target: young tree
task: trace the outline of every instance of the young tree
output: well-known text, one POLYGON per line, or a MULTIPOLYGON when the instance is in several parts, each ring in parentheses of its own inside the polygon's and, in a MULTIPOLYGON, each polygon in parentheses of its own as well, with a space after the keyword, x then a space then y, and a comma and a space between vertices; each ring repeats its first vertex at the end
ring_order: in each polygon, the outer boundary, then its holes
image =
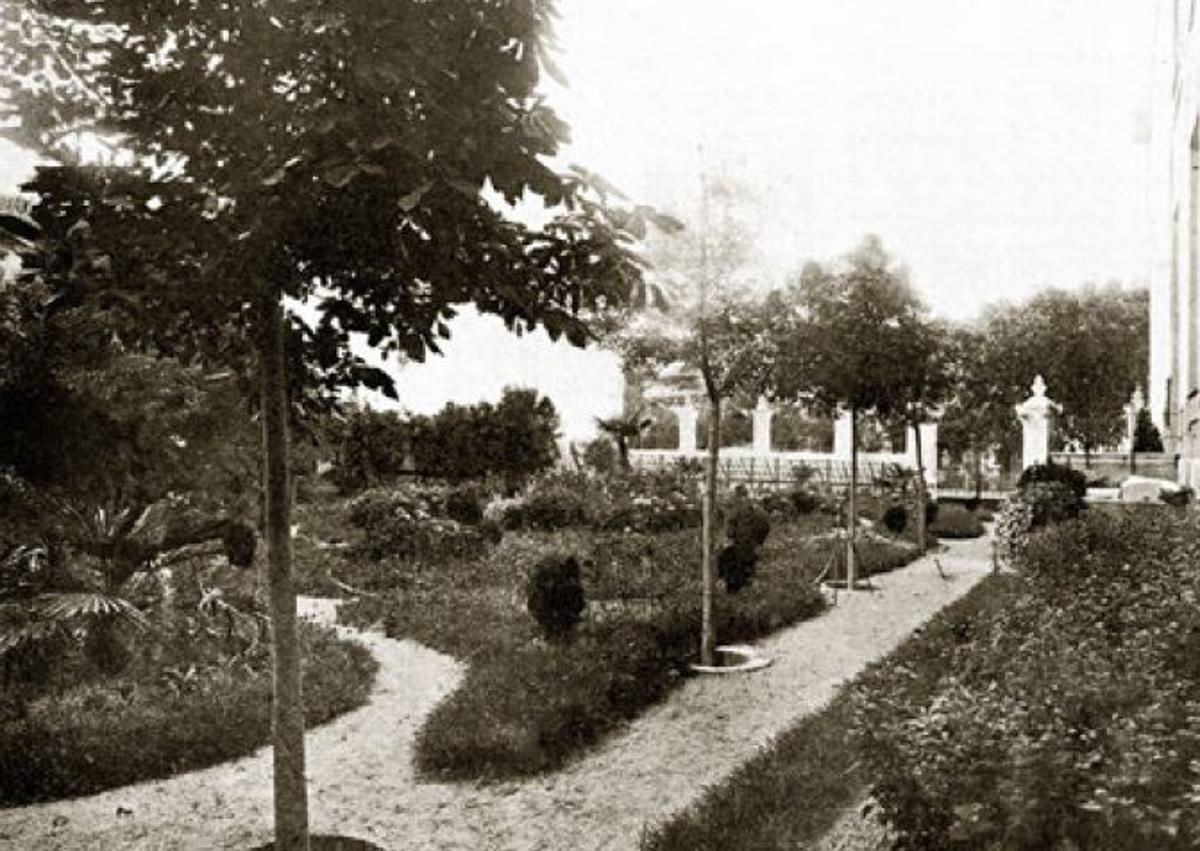
POLYGON ((903 313, 897 319, 901 332, 896 343, 897 382, 893 389, 895 397, 889 405, 913 435, 916 463, 916 518, 918 547, 923 554, 927 548, 925 470, 921 426, 935 417, 951 391, 953 375, 953 351, 949 344, 949 327, 925 318, 918 304, 914 309, 903 313))
POLYGON ((670 365, 683 366, 676 379, 683 390, 701 395, 708 401, 704 517, 702 525, 702 597, 701 664, 711 665, 716 641, 713 614, 715 591, 714 539, 715 535, 722 410, 724 403, 739 393, 755 397, 769 363, 770 349, 761 301, 750 295, 747 273, 754 242, 741 220, 739 206, 747 200, 746 192, 732 181, 720 180, 711 185, 703 173, 697 225, 652 246, 649 258, 671 304, 668 312, 640 315, 612 338, 622 353, 627 373, 643 373, 647 364, 656 372, 670 365), (716 216, 710 215, 713 203, 717 206, 716 216))
POLYGON ((644 414, 644 409, 640 406, 633 410, 617 416, 596 419, 596 424, 599 430, 610 437, 616 448, 620 469, 627 472, 630 468, 629 453, 629 443, 643 433, 652 424, 652 419, 644 414))
POLYGON ((567 128, 535 91, 542 68, 556 74, 548 56, 552 7, 550 0, 498 0, 492 3, 346 2, 335 7, 316 1, 166 5, 137 0, 34 0, 18 9, 23 39, 5 41, 0 70, 22 141, 50 152, 65 134, 94 128, 115 138, 131 164, 129 175, 109 180, 84 204, 59 211, 64 217, 89 220, 99 205, 125 226, 97 246, 104 261, 64 287, 137 318, 125 329, 143 345, 234 366, 255 381, 263 428, 268 566, 275 673, 273 710, 276 848, 307 848, 308 827, 301 688, 289 535, 288 430, 298 367, 322 390, 361 382, 390 390, 386 375, 368 367, 349 350, 352 337, 419 361, 449 335, 447 321, 464 302, 498 315, 516 332, 541 325, 554 337, 585 344, 590 315, 642 296, 640 268, 628 246, 651 212, 610 210, 608 186, 580 168, 562 175, 545 164, 567 138, 567 128), (523 225, 483 199, 485 184, 510 203, 532 192, 557 210, 540 229, 523 225), (299 301, 312 307, 313 320, 287 308, 299 301))
POLYGON ((914 328, 918 328, 923 307, 909 284, 905 270, 895 267, 877 237, 869 236, 847 258, 843 268, 832 270, 811 262, 790 282, 786 292, 772 294, 768 308, 778 353, 771 380, 775 396, 786 399, 807 396, 831 414, 842 408, 849 413, 851 428, 851 457, 847 520, 847 588, 854 588, 857 515, 858 418, 871 412, 882 418, 893 416, 906 401, 901 392, 910 379, 911 364, 920 358, 904 356, 914 349, 914 328))

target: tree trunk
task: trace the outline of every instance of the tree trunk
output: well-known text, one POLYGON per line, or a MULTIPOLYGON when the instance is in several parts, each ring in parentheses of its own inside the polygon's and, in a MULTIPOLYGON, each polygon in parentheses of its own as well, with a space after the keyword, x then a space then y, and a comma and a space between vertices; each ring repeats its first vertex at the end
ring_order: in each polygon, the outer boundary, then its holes
POLYGON ((855 543, 857 524, 857 500, 856 496, 858 479, 857 472, 858 448, 857 423, 857 412, 855 408, 850 407, 851 457, 850 484, 848 503, 847 532, 847 569, 846 574, 847 590, 853 590, 855 582, 856 567, 855 560, 855 543))
POLYGON ((264 297, 260 351, 260 371, 265 469, 267 558, 272 640, 273 682, 272 722, 273 740, 275 848, 287 851, 309 851, 305 762, 304 719, 295 589, 293 584, 291 558, 287 383, 285 374, 283 311, 278 297, 272 293, 264 297))
POLYGON ((973 450, 975 496, 976 504, 982 499, 982 449, 977 448, 973 450))
POLYGON ((701 665, 713 665, 715 641, 714 618, 715 574, 713 552, 713 541, 716 525, 717 488, 720 436, 720 397, 710 397, 711 408, 708 426, 708 438, 704 512, 702 534, 702 610, 701 665))
POLYGON ((924 554, 927 548, 926 508, 926 496, 920 423, 912 427, 914 431, 917 469, 916 490, 917 505, 916 509, 917 531, 917 540, 919 552, 924 554))

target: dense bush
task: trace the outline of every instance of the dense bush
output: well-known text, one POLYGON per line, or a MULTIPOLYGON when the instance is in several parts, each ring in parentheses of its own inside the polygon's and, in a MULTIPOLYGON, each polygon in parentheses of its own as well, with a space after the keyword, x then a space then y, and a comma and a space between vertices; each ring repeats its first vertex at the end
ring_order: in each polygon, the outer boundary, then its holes
POLYGON ((257 542, 257 531, 247 523, 230 523, 227 527, 223 536, 223 543, 226 556, 230 564, 240 567, 249 567, 253 565, 257 542))
POLYGON ((1072 519, 1078 516, 1083 509, 1084 504, 1069 487, 1061 482, 1051 481, 1029 483, 1020 490, 1018 498, 1028 504, 1030 511, 1030 526, 1034 529, 1072 519))
POLYGON ((450 489, 445 496, 445 512, 448 517, 460 523, 468 525, 479 525, 483 519, 483 505, 484 495, 481 488, 475 484, 461 484, 450 489))
MULTIPOLYGON (((119 677, 70 684, 27 699, 8 688, 0 699, 0 807, 90 794, 136 782, 162 778, 246 755, 270 741, 271 681, 269 651, 265 643, 238 657, 212 657, 191 662, 204 636, 180 634, 161 662, 152 666, 142 663, 119 677)), ((377 667, 367 650, 358 644, 336 640, 330 631, 303 628, 305 723, 313 727, 365 702, 377 667)))
POLYGON ((929 527, 929 531, 940 538, 952 539, 971 538, 981 537, 985 531, 983 523, 976 513, 969 510, 963 506, 954 504, 947 504, 940 507, 936 520, 929 527))
POLYGON ((572 556, 552 555, 544 558, 534 567, 527 591, 527 609, 549 640, 563 640, 581 618, 585 605, 579 562, 572 556))
POLYGON ((357 553, 367 558, 377 560, 391 557, 432 559, 469 558, 481 555, 491 535, 485 536, 480 528, 465 525, 444 515, 445 501, 439 490, 410 487, 370 489, 350 502, 346 512, 349 521, 364 532, 355 549, 357 553))
POLYGON ((551 530, 588 525, 593 515, 593 502, 591 498, 594 485, 585 474, 554 473, 540 479, 533 485, 522 501, 518 510, 507 513, 505 525, 514 528, 525 527, 542 530, 551 530))
POLYGON ((727 536, 734 545, 758 548, 766 541, 771 529, 770 519, 766 512, 751 503, 744 503, 734 507, 729 516, 726 529, 727 536))
POLYGON ((983 622, 966 623, 943 647, 942 675, 933 694, 913 694, 903 676, 866 696, 856 716, 861 755, 875 780, 872 792, 904 849, 1011 849, 1084 848, 1111 851, 1193 848, 1200 842, 1195 766, 1200 758, 1200 622, 1194 602, 1200 597, 1200 528, 1194 518, 1168 512, 1093 510, 1078 520, 1048 526, 1031 533, 1016 562, 1019 573, 1006 600, 983 622))
POLYGON ((739 592, 752 582, 759 558, 759 549, 766 541, 771 529, 770 518, 765 511, 749 501, 738 501, 730 511, 726 526, 726 534, 730 543, 719 552, 717 562, 717 573, 727 592, 734 595, 739 592))
POLYGON ((1026 490, 1028 486, 1037 483, 1058 483, 1067 487, 1078 503, 1082 505, 1087 491, 1087 479, 1084 472, 1063 465, 1052 463, 1031 465, 1021 473, 1017 484, 1018 490, 1026 490))
POLYGON ((906 506, 901 503, 896 502, 888 505, 884 510, 881 519, 883 526, 894 536, 898 536, 902 534, 908 525, 908 510, 906 506))

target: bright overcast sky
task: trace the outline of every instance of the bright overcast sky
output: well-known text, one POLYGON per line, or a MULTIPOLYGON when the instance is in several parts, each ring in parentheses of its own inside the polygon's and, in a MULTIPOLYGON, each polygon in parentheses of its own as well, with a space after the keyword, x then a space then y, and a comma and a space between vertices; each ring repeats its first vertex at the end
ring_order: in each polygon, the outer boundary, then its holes
MULTIPOLYGON (((1154 6, 1152 0, 568 0, 560 0, 559 64, 572 83, 566 91, 549 85, 551 102, 573 126, 574 142, 566 157, 599 172, 640 201, 671 208, 698 193, 700 143, 707 159, 750 186, 760 198, 761 249, 769 272, 779 276, 809 258, 832 259, 848 251, 865 233, 875 232, 903 263, 934 311, 946 317, 970 318, 988 301, 1021 297, 1045 285, 1074 286, 1086 282, 1145 278, 1146 135, 1154 6)), ((548 346, 539 336, 513 342, 490 319, 458 321, 447 357, 403 370, 403 405, 416 411, 434 410, 447 400, 496 399, 504 384, 533 384, 552 395, 571 437, 589 432, 592 416, 618 409, 621 383, 612 356, 548 346)))

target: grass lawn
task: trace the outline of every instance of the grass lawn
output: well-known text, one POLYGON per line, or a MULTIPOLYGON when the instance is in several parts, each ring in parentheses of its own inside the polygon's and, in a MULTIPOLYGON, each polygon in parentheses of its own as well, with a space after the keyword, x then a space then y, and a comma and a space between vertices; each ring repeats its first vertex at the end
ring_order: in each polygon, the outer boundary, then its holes
MULTIPOLYGON (((12 806, 90 794, 137 782, 161 778, 245 756, 269 742, 271 694, 270 652, 265 643, 235 655, 207 632, 205 623, 182 621, 139 644, 137 656, 121 674, 80 677, 78 667, 49 677, 48 681, 5 690, 0 697, 0 806, 12 806)), ((378 665, 361 645, 336 639, 331 631, 305 625, 302 630, 306 723, 313 727, 366 702, 378 665)))
MULTIPOLYGON (((416 761, 421 772, 438 779, 503 779, 553 770, 666 695, 687 676, 686 665, 698 654, 700 541, 697 529, 654 534, 573 530, 510 533, 482 559, 430 565, 400 560, 342 566, 360 587, 388 590, 343 609, 343 616, 356 623, 382 622, 389 636, 412 638, 470 663, 464 684, 435 709, 417 738, 416 761), (524 586, 532 564, 550 552, 574 553, 580 562, 590 611, 567 643, 546 643, 525 608, 524 586)), ((813 581, 828 559, 830 544, 813 540, 831 526, 828 516, 812 514, 785 523, 776 522, 764 546, 753 584, 735 596, 719 590, 716 607, 717 636, 723 642, 750 641, 818 614, 825 604, 813 581)), ((912 560, 912 547, 874 539, 864 543, 865 558, 879 572, 912 560)))
POLYGON ((932 693, 944 671, 947 651, 1004 605, 1011 576, 990 577, 938 615, 891 654, 866 670, 821 711, 805 717, 721 784, 710 789, 696 805, 642 837, 642 851, 695 851, 742 848, 785 849, 804 847, 824 834, 845 808, 860 800, 870 779, 860 765, 848 733, 854 705, 853 694, 891 691, 900 683, 914 695, 932 693))

